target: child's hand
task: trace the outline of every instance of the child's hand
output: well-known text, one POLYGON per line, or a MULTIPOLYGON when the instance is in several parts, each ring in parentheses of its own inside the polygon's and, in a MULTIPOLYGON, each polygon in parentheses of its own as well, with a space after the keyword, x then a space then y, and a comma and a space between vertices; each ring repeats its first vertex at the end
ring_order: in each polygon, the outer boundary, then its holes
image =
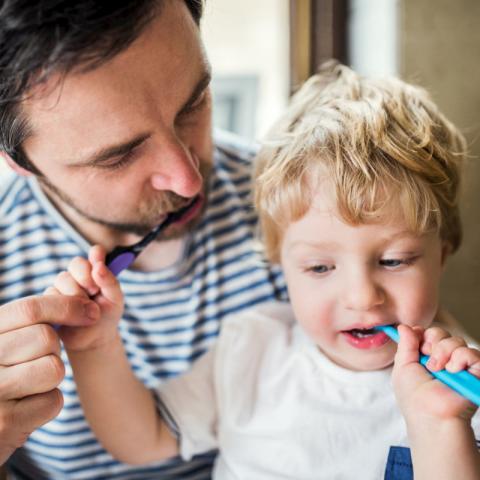
POLYGON ((98 348, 108 343, 117 336, 117 328, 123 309, 123 296, 118 282, 116 278, 105 265, 105 250, 99 246, 93 246, 90 251, 88 260, 77 256, 71 261, 67 270, 57 275, 53 286, 44 291, 46 295, 61 295, 90 297, 100 307, 100 319, 93 325, 86 327, 60 327, 59 333, 67 350, 74 351, 81 351, 98 348))
POLYGON ((416 421, 422 415, 439 420, 456 419, 470 420, 477 407, 453 390, 434 378, 418 363, 419 357, 419 347, 422 354, 430 355, 430 360, 427 365, 428 369, 434 371, 445 369, 451 372, 457 372, 465 368, 476 376, 480 376, 480 351, 468 347, 463 339, 458 337, 453 337, 443 329, 435 327, 424 330, 419 327, 411 328, 401 324, 398 329, 400 336, 400 341, 395 359, 392 378, 397 400, 406 420, 416 421))

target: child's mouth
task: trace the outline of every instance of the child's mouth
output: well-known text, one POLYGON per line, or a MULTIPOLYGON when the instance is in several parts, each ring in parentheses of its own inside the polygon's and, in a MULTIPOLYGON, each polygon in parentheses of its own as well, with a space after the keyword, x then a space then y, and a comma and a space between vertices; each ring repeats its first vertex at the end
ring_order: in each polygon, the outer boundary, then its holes
POLYGON ((356 348, 363 349, 369 349, 378 348, 390 341, 389 337, 383 332, 376 330, 372 328, 368 328, 364 329, 354 328, 355 329, 345 330, 341 332, 348 343, 352 346, 356 348))
POLYGON ((365 338, 374 334, 378 333, 376 330, 372 329, 354 329, 347 331, 349 333, 353 336, 357 338, 365 338))

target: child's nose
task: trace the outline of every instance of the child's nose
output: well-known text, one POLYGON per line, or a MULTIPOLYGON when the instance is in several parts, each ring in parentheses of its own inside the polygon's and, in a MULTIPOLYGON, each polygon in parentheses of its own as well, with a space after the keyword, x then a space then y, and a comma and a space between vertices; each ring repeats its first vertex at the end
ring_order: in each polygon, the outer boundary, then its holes
POLYGON ((344 296, 346 309, 360 311, 367 311, 384 303, 385 299, 385 294, 383 289, 379 283, 375 281, 374 277, 366 273, 367 274, 356 274, 353 279, 346 283, 344 287, 344 296))

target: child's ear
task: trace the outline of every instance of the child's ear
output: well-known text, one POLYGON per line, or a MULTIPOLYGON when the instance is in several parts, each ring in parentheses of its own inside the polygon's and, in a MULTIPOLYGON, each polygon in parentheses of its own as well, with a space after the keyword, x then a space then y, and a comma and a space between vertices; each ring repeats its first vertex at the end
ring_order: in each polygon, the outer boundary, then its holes
POLYGON ((29 171, 23 168, 16 163, 6 152, 2 151, 0 153, 0 158, 4 160, 12 170, 21 176, 29 176, 34 175, 29 171))
POLYGON ((449 257, 452 251, 452 249, 451 245, 447 242, 442 242, 441 259, 441 263, 442 269, 445 268, 447 258, 449 257))

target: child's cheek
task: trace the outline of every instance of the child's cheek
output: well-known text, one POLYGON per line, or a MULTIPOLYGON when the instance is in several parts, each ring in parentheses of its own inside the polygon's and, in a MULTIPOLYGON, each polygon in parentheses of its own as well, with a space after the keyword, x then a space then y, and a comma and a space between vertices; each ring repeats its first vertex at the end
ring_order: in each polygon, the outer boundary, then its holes
POLYGON ((410 290, 409 300, 405 301, 403 306, 400 306, 401 313, 399 319, 401 322, 411 326, 421 326, 425 328, 429 327, 432 323, 438 310, 438 299, 439 295, 437 286, 431 285, 429 281, 421 288, 414 288, 410 290))

